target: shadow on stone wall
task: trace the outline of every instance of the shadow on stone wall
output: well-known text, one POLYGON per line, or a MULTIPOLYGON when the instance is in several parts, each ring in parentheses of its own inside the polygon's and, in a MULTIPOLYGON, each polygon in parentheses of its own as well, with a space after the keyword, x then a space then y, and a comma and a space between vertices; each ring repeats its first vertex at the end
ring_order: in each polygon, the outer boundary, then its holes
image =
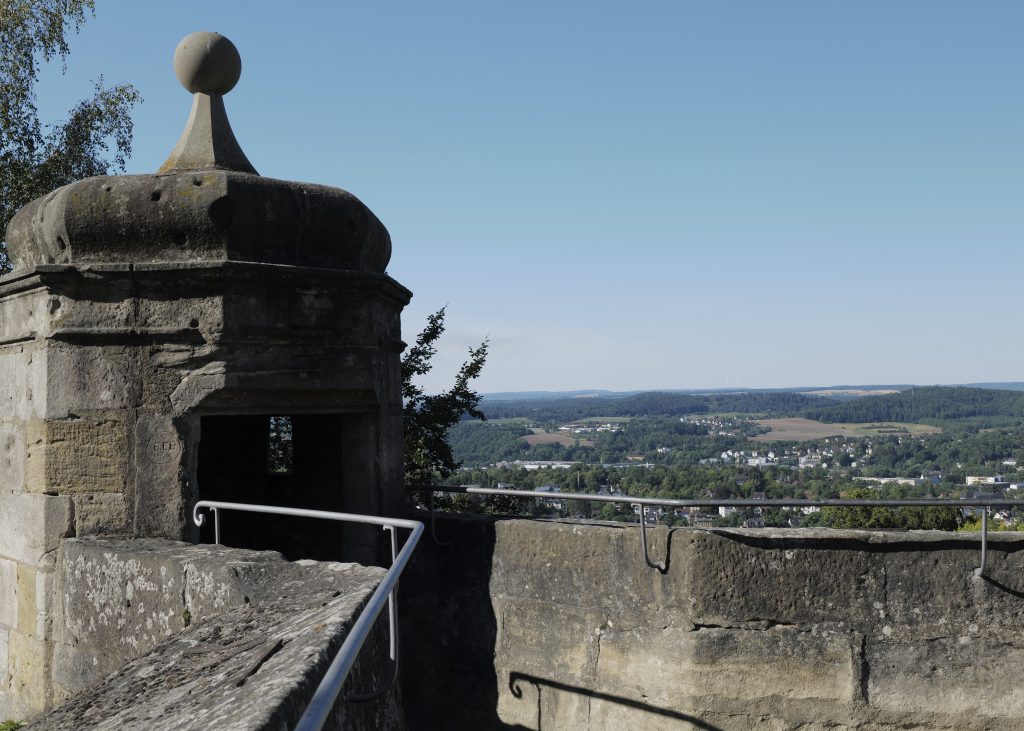
MULTIPOLYGON (((1024 591, 1010 587, 997 580, 987 576, 982 576, 982 580, 995 588, 1018 598, 1024 598, 1024 591)), ((1024 583, 1024 579, 1019 579, 1017 583, 1024 583)))
POLYGON ((590 701, 602 701, 661 717, 665 719, 683 721, 690 724, 694 728, 706 731, 723 731, 718 727, 710 724, 694 716, 659 707, 621 696, 596 691, 584 687, 572 685, 523 673, 515 672, 509 674, 509 690, 515 698, 522 698, 524 694, 522 683, 534 686, 536 693, 536 717, 535 728, 539 731, 558 728, 557 720, 545 727, 543 696, 544 688, 569 693, 586 698, 590 701))
MULTIPOLYGON (((497 627, 489 592, 495 536, 494 521, 471 516, 447 515, 438 519, 437 536, 445 545, 438 545, 427 531, 414 554, 401 582, 399 603, 401 635, 400 680, 407 727, 410 731, 440 729, 523 729, 502 723, 497 716, 498 685, 493 660, 497 627)), ((417 518, 426 521, 425 515, 417 514, 417 518)))
MULTIPOLYGON (((508 674, 507 687, 515 699, 524 698, 524 683, 536 689, 536 719, 528 726, 506 723, 499 718, 499 679, 495 671, 495 647, 498 629, 491 594, 496 524, 507 519, 473 515, 437 514, 437 542, 427 530, 403 578, 400 593, 401 660, 400 665, 401 691, 407 726, 412 731, 443 728, 462 729, 559 729, 560 720, 552 715, 552 707, 544 716, 543 694, 569 694, 587 702, 596 701, 651 715, 662 722, 682 721, 707 731, 721 731, 718 727, 696 717, 636 700, 518 671, 508 674)), ((663 575, 672 567, 672 530, 663 541, 651 545, 651 559, 667 563, 663 575)), ((424 513, 411 516, 429 522, 424 513)))
MULTIPOLYGON (((432 538, 429 527, 404 574, 399 592, 401 639, 400 683, 407 727, 410 731, 439 729, 558 729, 559 719, 544 716, 541 700, 543 691, 572 694, 580 698, 608 703, 668 720, 686 721, 695 728, 718 731, 718 727, 692 716, 617 695, 608 694, 519 671, 511 672, 506 681, 514 699, 524 698, 524 682, 537 689, 537 720, 528 726, 506 723, 499 718, 499 679, 495 670, 496 619, 491 594, 496 525, 504 519, 470 515, 438 514, 436 531, 439 543, 432 538)), ((651 549, 652 560, 671 563, 671 536, 651 549)), ((428 522, 427 516, 418 513, 412 516, 428 522)))

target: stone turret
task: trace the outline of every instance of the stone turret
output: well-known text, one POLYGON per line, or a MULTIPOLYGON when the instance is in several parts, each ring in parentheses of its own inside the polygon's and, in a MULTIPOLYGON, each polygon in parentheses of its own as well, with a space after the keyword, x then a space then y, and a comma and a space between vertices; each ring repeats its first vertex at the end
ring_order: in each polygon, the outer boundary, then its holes
MULTIPOLYGON (((192 503, 205 498, 382 514, 397 512, 402 502, 400 312, 412 295, 384 273, 392 251, 387 229, 360 200, 339 188, 260 177, 233 136, 223 101, 240 77, 241 61, 233 43, 215 32, 186 36, 174 54, 175 73, 194 99, 182 137, 157 174, 95 177, 67 185, 28 204, 10 222, 6 238, 15 271, 0 280, 0 682, 0 714, 25 715, 48 704, 53 693, 46 675, 52 643, 52 569, 61 537, 90 535, 201 539, 187 519, 192 503)), ((377 532, 322 535, 292 524, 232 519, 223 525, 226 544, 283 550, 286 555, 375 561, 377 532)))

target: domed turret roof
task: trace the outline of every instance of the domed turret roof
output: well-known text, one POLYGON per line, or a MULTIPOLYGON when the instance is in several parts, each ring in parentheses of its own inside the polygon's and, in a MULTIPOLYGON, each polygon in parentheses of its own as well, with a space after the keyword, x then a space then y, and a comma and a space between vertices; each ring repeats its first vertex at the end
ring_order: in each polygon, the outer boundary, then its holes
POLYGON ((58 189, 26 205, 12 219, 5 235, 11 260, 18 271, 47 263, 89 264, 94 263, 184 261, 244 261, 384 273, 392 248, 386 228, 362 202, 346 191, 334 187, 278 180, 260 176, 241 150, 228 123, 223 97, 239 81, 242 60, 231 41, 217 33, 199 32, 185 37, 175 51, 174 68, 179 81, 193 94, 192 110, 181 138, 158 173, 147 175, 102 176, 85 179, 58 189))

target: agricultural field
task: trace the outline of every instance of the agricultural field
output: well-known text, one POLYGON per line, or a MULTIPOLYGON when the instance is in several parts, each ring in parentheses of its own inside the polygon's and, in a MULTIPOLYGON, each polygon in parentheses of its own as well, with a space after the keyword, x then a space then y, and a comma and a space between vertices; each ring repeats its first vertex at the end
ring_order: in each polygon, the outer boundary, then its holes
POLYGON ((599 425, 607 423, 625 423, 637 418, 630 416, 601 416, 597 417, 587 417, 573 420, 573 423, 584 424, 599 425))
POLYGON ((892 389, 878 389, 874 390, 866 389, 818 389, 816 390, 803 391, 799 393, 806 395, 813 396, 834 397, 838 396, 855 397, 883 395, 899 393, 899 391, 892 389))
POLYGON ((910 434, 915 435, 940 433, 942 428, 930 425, 907 423, 859 423, 831 424, 803 418, 778 418, 776 419, 758 419, 754 422, 771 430, 769 432, 752 437, 752 441, 766 442, 783 441, 807 441, 832 436, 864 437, 875 435, 910 434))

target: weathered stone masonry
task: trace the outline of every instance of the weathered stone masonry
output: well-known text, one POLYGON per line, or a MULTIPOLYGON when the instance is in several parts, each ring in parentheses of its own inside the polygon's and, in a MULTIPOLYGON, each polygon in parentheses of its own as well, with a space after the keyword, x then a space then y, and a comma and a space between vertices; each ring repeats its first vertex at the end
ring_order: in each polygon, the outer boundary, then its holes
POLYGON ((1024 544, 1019 534, 990 534, 988 577, 978 576, 978 535, 924 531, 878 533, 865 531, 652 529, 652 556, 670 561, 665 575, 644 565, 636 525, 448 517, 439 519, 437 532, 447 546, 421 542, 402 588, 405 640, 403 697, 409 728, 586 729, 597 731, 692 728, 723 731, 927 729, 1009 731, 1021 728, 1024 706, 1018 675, 1024 659, 1024 544), (430 631, 415 631, 425 616, 431 618, 430 631))

